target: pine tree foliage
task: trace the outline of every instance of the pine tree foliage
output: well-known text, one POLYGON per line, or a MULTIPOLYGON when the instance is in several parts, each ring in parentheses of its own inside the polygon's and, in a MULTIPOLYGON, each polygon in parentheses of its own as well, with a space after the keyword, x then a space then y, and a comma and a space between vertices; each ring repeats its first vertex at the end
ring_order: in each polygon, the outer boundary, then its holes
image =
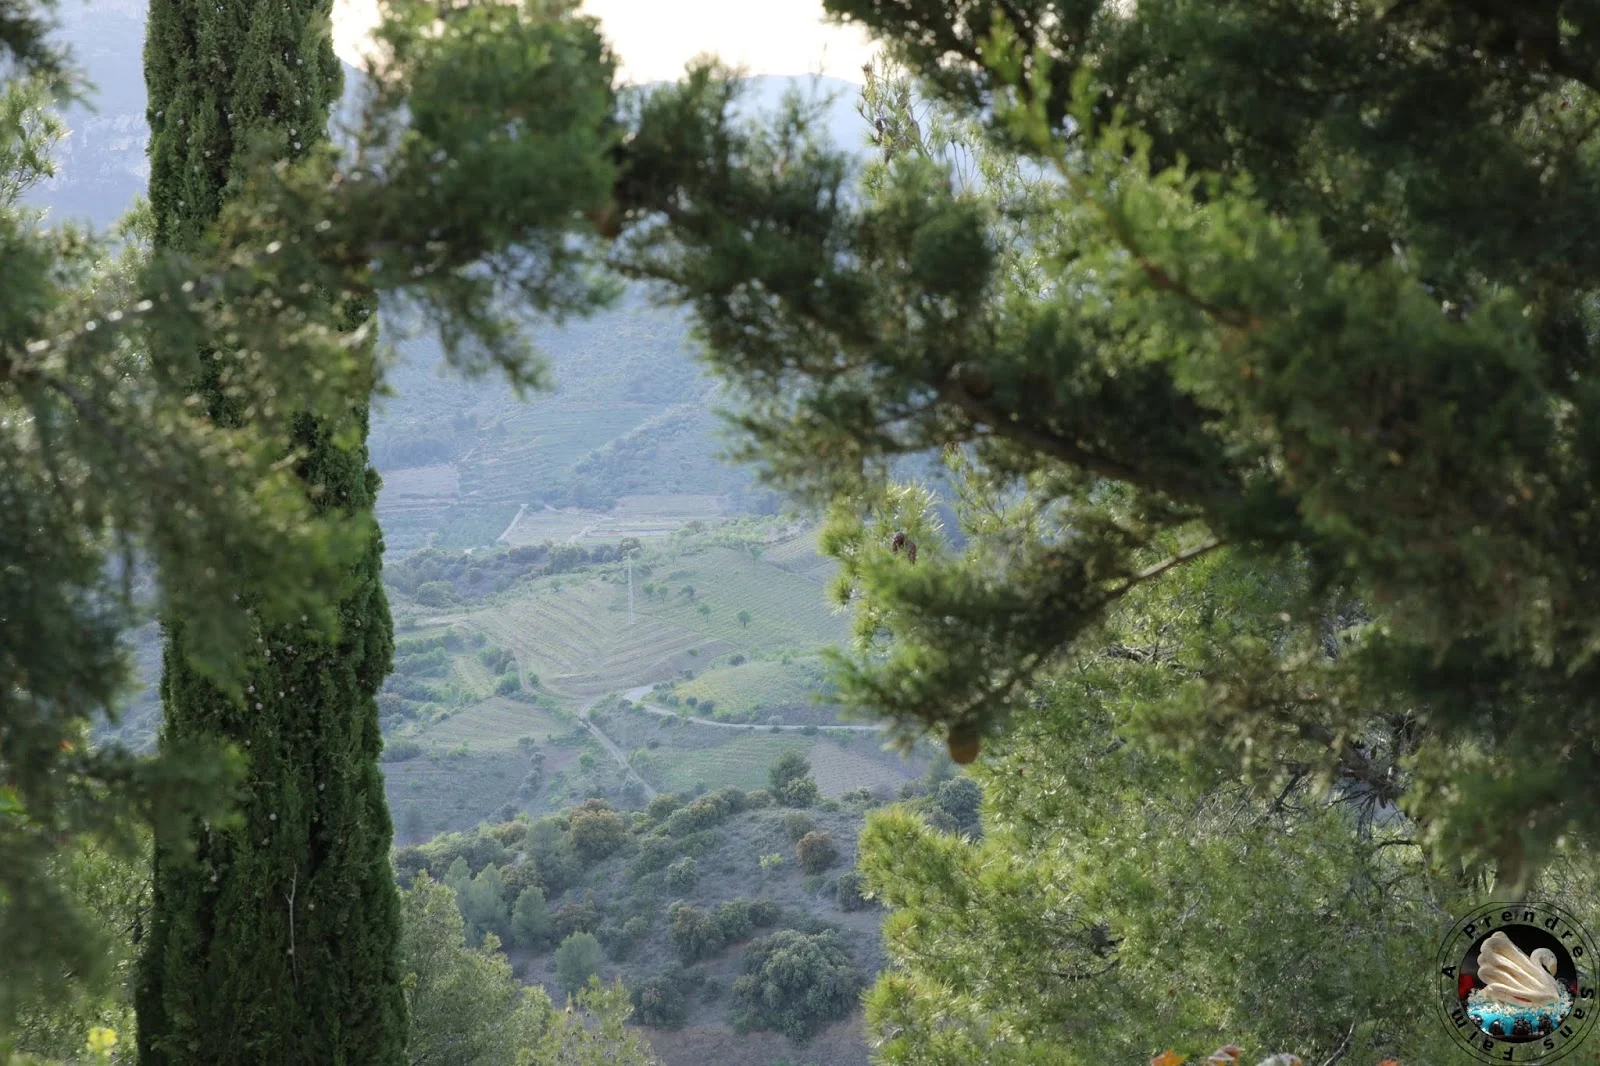
POLYGON ((936 729, 966 756, 1024 707, 1030 685, 1090 646, 1108 611, 1140 586, 1220 552, 1294 579, 1276 625, 1212 647, 1180 690, 1129 728, 1225 763, 1270 794, 1297 770, 1399 797, 1434 852, 1497 867, 1499 894, 1524 891, 1559 838, 1600 832, 1600 806, 1579 799, 1597 772, 1595 548, 1597 265, 1589 231, 1600 187, 1600 9, 1591 4, 1255 3, 826 0, 828 11, 866 27, 960 118, 980 123, 1039 180, 997 190, 958 187, 945 160, 911 146, 886 164, 877 189, 855 190, 848 160, 814 141, 800 116, 752 130, 728 118, 733 83, 713 65, 641 105, 618 194, 632 224, 624 265, 695 308, 712 367, 736 387, 747 450, 773 480, 835 510, 827 547, 843 561, 843 594, 858 605, 863 645, 841 672, 841 695, 914 733, 936 729), (958 551, 934 531, 927 499, 883 487, 894 459, 944 450, 994 506, 983 535, 958 551), (891 548, 897 530, 922 545, 915 565, 891 548))
MULTIPOLYGON (((0 242, 7 282, 0 290, 0 490, 9 520, 0 531, 0 919, 9 965, 0 986, 0 1011, 46 976, 85 972, 95 957, 91 936, 41 870, 61 843, 86 832, 133 844, 125 829, 139 819, 155 822, 162 848, 181 846, 192 816, 207 816, 218 835, 244 824, 277 826, 288 863, 230 871, 232 884, 254 884, 228 905, 275 907, 283 956, 263 959, 263 982, 299 991, 312 960, 288 961, 288 894, 293 894, 297 936, 309 935, 312 903, 334 912, 360 903, 312 887, 289 841, 308 842, 315 785, 377 799, 378 807, 345 806, 339 817, 348 828, 386 826, 380 797, 356 769, 377 736, 354 730, 339 751, 297 750, 307 706, 254 681, 268 666, 289 680, 297 648, 344 642, 340 670, 295 675, 290 685, 347 694, 375 686, 385 660, 383 627, 369 624, 375 543, 360 499, 374 491, 358 457, 366 398, 381 378, 364 331, 350 332, 346 308, 375 294, 440 335, 451 363, 468 374, 497 370, 522 387, 543 383, 542 366, 506 306, 582 314, 614 292, 594 276, 590 216, 613 186, 613 68, 591 22, 556 0, 452 10, 441 24, 436 6, 408 0, 387 5, 383 63, 375 66, 348 154, 284 128, 255 130, 240 144, 202 133, 192 166, 229 168, 219 216, 207 232, 149 251, 145 239, 166 224, 146 213, 118 259, 103 238, 45 225, 14 197, 41 176, 50 129, 40 88, 11 76, 53 74, 32 45, 6 73, 0 242), (86 744, 88 722, 111 707, 128 673, 116 636, 137 614, 139 561, 157 575, 146 595, 163 617, 184 619, 185 668, 169 672, 169 685, 217 685, 220 709, 273 701, 278 745, 244 777, 240 755, 173 746, 153 761, 86 744), (228 354, 210 363, 231 418, 196 418, 191 398, 207 349, 228 354), (284 463, 286 443, 311 436, 324 459, 284 463), (358 497, 311 501, 304 483, 323 479, 358 497), (218 804, 236 794, 245 800, 246 822, 228 821, 218 804), (462 110, 459 89, 477 82, 480 107, 462 110), (244 578, 266 573, 277 580, 246 589, 244 578), (366 566, 368 597, 350 596, 366 566)), ((281 51, 236 74, 262 95, 295 80, 281 51)), ((209 36, 198 44, 209 63, 224 42, 209 36)))

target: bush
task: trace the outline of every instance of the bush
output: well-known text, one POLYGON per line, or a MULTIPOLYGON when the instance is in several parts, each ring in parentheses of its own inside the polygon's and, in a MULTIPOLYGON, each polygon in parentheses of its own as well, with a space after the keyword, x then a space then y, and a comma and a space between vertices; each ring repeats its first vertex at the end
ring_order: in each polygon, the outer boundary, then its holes
POLYGON ((715 953, 723 948, 725 940, 716 922, 705 913, 689 905, 679 902, 673 904, 668 913, 668 936, 683 963, 691 963, 715 953))
POLYGON ((503 696, 508 696, 519 692, 522 688, 520 678, 515 674, 507 674, 500 679, 495 688, 496 693, 503 696))
POLYGON ((818 734, 819 730, 818 726, 813 723, 806 723, 800 730, 801 734, 807 736, 814 736, 818 734))
POLYGON ((603 800, 591 799, 572 811, 569 817, 569 835, 574 852, 585 862, 595 862, 616 852, 628 841, 628 828, 616 811, 603 800))
POLYGON ((822 1024, 847 1016, 854 1008, 865 978, 854 966, 840 939, 833 932, 811 935, 785 929, 752 943, 743 956, 742 973, 733 986, 736 1029, 778 1030, 797 1042, 809 1039, 822 1024))
POLYGON ((792 842, 797 842, 815 829, 815 824, 809 816, 799 811, 787 811, 781 816, 780 824, 785 836, 792 842))
POLYGON ((413 739, 404 737, 391 739, 385 742, 381 757, 383 762, 401 762, 416 758, 423 754, 424 749, 420 743, 413 739))
POLYGON ((558 982, 571 994, 583 989, 590 977, 598 975, 602 958, 602 951, 597 939, 586 931, 569 936, 562 941, 555 953, 555 971, 558 982))
POLYGON ((749 900, 749 914, 752 924, 757 928, 765 928, 775 926, 781 921, 783 916, 782 911, 778 904, 773 901, 765 899, 749 900))
POLYGON ((643 1025, 666 1029, 682 1028, 687 1016, 687 1000, 680 985, 681 978, 679 974, 669 971, 651 976, 631 991, 631 997, 637 1021, 643 1025))
POLYGON ((842 802, 854 804, 869 805, 874 802, 873 791, 868 787, 865 786, 845 792, 840 798, 842 802))
POLYGON ((781 799, 786 806, 797 808, 807 808, 817 803, 821 798, 819 788, 812 777, 803 777, 788 782, 781 793, 781 799))
POLYGON ((746 797, 749 810, 763 809, 773 805, 773 795, 768 789, 759 789, 747 793, 746 797))
POLYGON ((971 834, 979 829, 979 811, 982 795, 980 787, 968 777, 957 777, 940 784, 935 801, 940 809, 952 819, 958 832, 971 834))
POLYGON ((673 813, 683 805, 675 794, 667 793, 658 795, 647 804, 646 809, 647 814, 655 823, 662 823, 673 813))
POLYGON ((871 906, 871 902, 865 897, 866 879, 859 871, 852 870, 840 875, 836 885, 836 900, 841 910, 848 912, 863 910, 871 906))
POLYGON ((733 813, 725 798, 717 795, 701 797, 673 812, 666 822, 666 831, 673 836, 683 836, 710 828, 721 823, 733 813))
POLYGON ((601 925, 601 915, 592 890, 586 892, 582 900, 569 902, 563 905, 556 911, 553 922, 557 937, 567 938, 576 933, 591 933, 601 925))
POLYGON ((800 866, 807 874, 820 874, 838 861, 839 857, 838 849, 827 832, 814 830, 803 836, 796 845, 796 855, 800 866))
POLYGON ((442 607, 447 605, 453 600, 453 589, 449 582, 439 581, 431 581, 419 585, 414 594, 414 598, 419 604, 432 607, 442 607))
POLYGON ((724 902, 718 906, 714 919, 725 941, 732 942, 743 940, 749 936, 755 927, 751 912, 750 900, 736 899, 724 902))
POLYGON ((793 781, 805 778, 811 774, 811 764, 798 749, 791 749, 782 753, 769 767, 769 780, 772 793, 782 797, 787 786, 793 781))
POLYGON ((684 857, 672 862, 666 869, 666 885, 670 891, 679 894, 687 893, 699 879, 699 869, 695 858, 684 857))

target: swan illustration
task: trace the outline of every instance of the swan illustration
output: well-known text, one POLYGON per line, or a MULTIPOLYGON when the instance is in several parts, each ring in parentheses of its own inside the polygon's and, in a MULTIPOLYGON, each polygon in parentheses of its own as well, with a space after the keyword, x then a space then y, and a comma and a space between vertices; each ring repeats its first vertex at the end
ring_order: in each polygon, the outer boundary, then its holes
POLYGON ((1560 998, 1560 989, 1554 977, 1557 965, 1556 955, 1548 948, 1537 948, 1529 955, 1522 952, 1503 931, 1496 931, 1480 946, 1478 958, 1478 974, 1484 985, 1482 991, 1485 998, 1500 1003, 1523 1006, 1539 1006, 1556 1003, 1560 998))

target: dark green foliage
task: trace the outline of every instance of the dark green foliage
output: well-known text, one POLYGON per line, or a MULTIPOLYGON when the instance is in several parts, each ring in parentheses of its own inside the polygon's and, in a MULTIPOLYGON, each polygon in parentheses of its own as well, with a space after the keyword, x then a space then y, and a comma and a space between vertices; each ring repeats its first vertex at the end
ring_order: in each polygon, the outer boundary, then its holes
POLYGON ((598 975, 602 959, 602 949, 595 937, 587 932, 577 932, 562 940, 555 953, 555 968, 557 980, 570 993, 576 992, 587 984, 590 978, 598 975))
POLYGON ((808 833, 815 829, 815 823, 809 816, 799 811, 787 811, 780 817, 780 824, 785 835, 792 842, 797 842, 808 833))
POLYGON ((836 933, 807 934, 785 929, 754 942, 744 952, 741 975, 734 983, 735 1024, 741 1028, 780 1030, 796 1042, 809 1039, 820 1026, 849 1014, 856 1007, 858 995, 865 982, 836 933))
POLYGON ((569 901, 556 910, 553 921, 555 933, 558 938, 565 938, 577 932, 592 932, 600 928, 603 919, 593 891, 587 890, 581 899, 569 901))
POLYGON ((548 894, 557 895, 573 883, 582 868, 560 818, 544 818, 533 822, 528 830, 524 846, 528 856, 535 863, 548 894))
POLYGON ((553 925, 543 893, 535 884, 521 890, 516 899, 510 918, 510 941, 520 947, 537 948, 547 943, 553 931, 553 925))
POLYGON ((418 742, 409 738, 394 738, 384 741, 381 758, 385 762, 401 762, 416 758, 422 755, 424 750, 418 742))
POLYGON ((967 833, 975 832, 979 823, 979 807, 982 796, 979 786, 971 778, 959 777, 945 782, 939 786, 935 800, 940 810, 950 817, 959 831, 967 833))
POLYGON ((646 813, 655 823, 662 823, 675 811, 682 805, 676 794, 662 793, 651 799, 646 807, 646 813))
POLYGON ((805 778, 811 774, 811 765, 802 752, 796 749, 791 749, 782 753, 771 765, 768 770, 771 792, 776 796, 781 797, 791 782, 805 778))
MULTIPOLYGON (((253 1041, 259 1024, 360 1045, 366 1062, 394 1059, 399 998, 378 929, 393 925, 382 806, 370 695, 388 664, 367 475, 360 445, 375 372, 370 346, 348 336, 354 306, 379 291, 416 310, 443 338, 450 363, 535 385, 540 367, 500 308, 587 311, 610 294, 584 273, 592 245, 571 238, 614 182, 611 68, 592 27, 559 4, 456 11, 439 33, 428 5, 399 2, 383 35, 393 60, 354 130, 360 149, 351 174, 339 174, 321 129, 339 74, 327 44, 327 0, 281 4, 157 3, 150 18, 153 208, 136 218, 111 269, 97 267, 107 243, 34 225, 15 198, 42 177, 49 125, 27 116, 48 100, 14 92, 21 69, 7 63, 0 100, 0 259, 7 265, 0 293, 0 502, 4 507, 0 719, 6 782, 0 798, 0 931, 9 952, 0 1012, 14 980, 89 971, 93 961, 68 913, 40 870, 49 853, 83 833, 126 839, 120 822, 155 821, 163 853, 158 881, 175 876, 196 818, 211 824, 193 887, 253 880, 248 893, 219 886, 214 925, 225 939, 236 920, 269 939, 251 983, 260 1000, 293 998, 308 1013, 234 1011, 244 978, 217 976, 204 1003, 231 1022, 187 1014, 197 1028, 253 1041), (221 818, 237 765, 180 734, 248 737, 251 721, 178 722, 157 761, 87 747, 88 723, 113 703, 128 671, 114 647, 119 631, 150 605, 179 625, 167 695, 179 703, 216 683, 215 717, 257 721, 240 822, 221 818), (483 34, 500 57, 538 55, 540 62, 491 64, 502 84, 467 115, 441 116, 460 107, 459 87, 484 72, 483 34), (310 961, 288 963, 286 890, 322 895, 329 875, 347 888, 294 920, 310 961), (340 983, 374 1002, 348 1027, 320 1017, 340 983), (318 957, 329 928, 343 925, 352 974, 318 957), (234 837, 276 850, 256 865, 229 861, 234 837), (321 646, 337 668, 297 683, 321 646), (300 462, 283 463, 289 445, 307 446, 300 462), (225 396, 204 384, 227 372, 225 396), (448 224, 448 248, 430 238, 448 224), (242 919, 257 898, 260 922, 242 919)), ((0 17, 0 32, 38 72, 55 77, 27 12, 12 3, 0 17)), ((317 1048, 235 1047, 203 1039, 208 1053, 288 1062, 317 1048)), ((163 915, 193 908, 162 888, 143 947, 166 952, 163 915)), ((169 951, 175 972, 252 957, 248 951, 185 963, 212 933, 193 929, 197 941, 169 951)), ((154 1003, 189 995, 146 989, 150 1038, 164 1031, 154 1003)))
POLYGON ((775 925, 781 918, 781 912, 775 904, 767 900, 732 899, 719 904, 714 914, 715 922, 725 941, 730 943, 746 939, 754 929, 775 925))
POLYGON ((865 877, 857 871, 851 870, 840 875, 835 886, 836 900, 841 910, 848 912, 864 910, 873 904, 866 898, 867 884, 865 877))
POLYGON ((839 852, 830 835, 823 831, 811 831, 804 835, 796 844, 796 853, 798 862, 802 870, 809 874, 820 874, 838 861, 839 852))
POLYGON ((712 363, 749 401, 740 425, 773 481, 838 509, 825 546, 844 563, 838 591, 858 605, 864 645, 840 673, 842 701, 883 713, 910 735, 954 733, 962 756, 1025 710, 1031 682, 1094 645, 1107 610, 1132 590, 1222 551, 1284 579, 1262 623, 1197 655, 1191 693, 1129 725, 1131 733, 1193 753, 1271 794, 1289 765, 1403 796, 1440 858, 1495 872, 1501 894, 1525 891, 1539 859, 1572 834, 1600 838, 1600 805, 1567 802, 1600 772, 1594 646, 1596 573, 1595 310, 1600 261, 1586 241, 1597 200, 1600 32, 1588 8, 1484 4, 1182 3, 970 4, 828 0, 828 9, 887 41, 960 123, 984 128, 1023 160, 992 151, 981 188, 959 187, 923 129, 881 139, 886 160, 856 191, 848 165, 783 123, 761 134, 730 130, 723 82, 708 74, 651 99, 621 188, 641 215, 660 208, 671 221, 638 241, 636 270, 668 281, 698 313, 712 363), (958 550, 936 527, 928 494, 886 490, 883 478, 896 459, 944 451, 962 485, 972 541, 958 550), (1578 736, 1558 770, 1522 757, 1529 736, 1578 736), (897 529, 922 545, 916 565, 890 546, 897 529), (682 144, 717 145, 689 166, 682 144))
POLYGON ((698 865, 694 859, 686 857, 673 862, 666 868, 666 884, 669 890, 680 895, 691 890, 700 877, 698 865))
POLYGON ((512 695, 521 691, 522 687, 520 678, 515 674, 509 674, 500 678, 495 687, 496 693, 500 695, 512 695))
POLYGON ((680 1029, 687 1018, 688 1003, 682 988, 683 979, 680 971, 671 970, 651 976, 630 991, 637 1021, 643 1025, 667 1029, 680 1029))
POLYGON ((821 798, 820 790, 813 778, 808 776, 792 779, 786 784, 779 796, 784 805, 796 808, 808 808, 819 802, 821 798))
POLYGON ((688 964, 709 956, 721 950, 726 941, 717 922, 703 911, 681 902, 675 902, 668 911, 668 936, 681 961, 688 964))
MULTIPOLYGON (((331 640, 304 624, 262 627, 239 695, 221 689, 197 669, 187 633, 205 620, 169 611, 162 687, 164 747, 217 739, 243 747, 251 765, 237 826, 199 830, 195 856, 157 850, 151 921, 137 999, 141 1063, 191 1062, 198 1046, 217 1061, 247 1057, 291 1064, 350 1060, 399 1063, 405 1042, 404 1004, 398 982, 399 904, 387 858, 393 833, 382 786, 376 694, 392 663, 392 627, 380 577, 382 544, 373 514, 378 478, 367 462, 365 404, 352 416, 359 433, 353 442, 337 440, 333 427, 308 413, 294 417, 295 470, 317 512, 337 514, 365 527, 364 550, 352 557, 338 596, 339 634, 331 640)), ((157 248, 187 250, 218 217, 235 170, 255 137, 274 137, 293 159, 320 141, 343 79, 327 35, 324 0, 254 8, 250 16, 200 0, 151 0, 145 52, 150 124, 150 200, 157 248)), ((246 420, 219 369, 225 353, 207 352, 199 388, 209 418, 226 427, 246 420)), ((252 605, 279 573, 236 573, 239 601, 252 605)), ((371 311, 353 302, 341 311, 351 329, 371 311)))

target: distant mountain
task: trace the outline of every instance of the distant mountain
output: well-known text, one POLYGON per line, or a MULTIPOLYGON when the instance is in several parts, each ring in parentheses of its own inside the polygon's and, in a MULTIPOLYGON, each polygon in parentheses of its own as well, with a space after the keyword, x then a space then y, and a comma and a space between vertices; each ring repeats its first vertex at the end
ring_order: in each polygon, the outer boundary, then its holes
MULTIPOLYGON (((388 378, 391 393, 376 404, 371 437, 374 464, 386 478, 379 509, 389 551, 402 553, 427 545, 462 548, 491 544, 527 509, 605 510, 624 497, 656 500, 644 510, 667 513, 732 513, 771 509, 770 498, 752 491, 749 472, 719 462, 719 423, 711 411, 715 387, 695 362, 684 315, 654 307, 635 292, 616 308, 585 321, 535 331, 535 342, 553 364, 556 391, 521 404, 495 379, 471 382, 439 372, 440 350, 429 337, 401 342, 388 378), (666 497, 717 499, 717 505, 659 503, 666 497)), ((63 35, 96 87, 92 107, 73 107, 64 115, 70 132, 58 149, 59 175, 30 196, 58 219, 74 218, 107 228, 147 187, 145 93, 142 66, 145 6, 142 0, 64 0, 60 12, 63 35)), ((810 99, 829 100, 824 127, 836 143, 863 149, 867 127, 854 108, 859 87, 838 79, 760 76, 750 79, 741 117, 772 113, 791 89, 810 99)), ((346 66, 346 114, 362 75, 346 66)))

